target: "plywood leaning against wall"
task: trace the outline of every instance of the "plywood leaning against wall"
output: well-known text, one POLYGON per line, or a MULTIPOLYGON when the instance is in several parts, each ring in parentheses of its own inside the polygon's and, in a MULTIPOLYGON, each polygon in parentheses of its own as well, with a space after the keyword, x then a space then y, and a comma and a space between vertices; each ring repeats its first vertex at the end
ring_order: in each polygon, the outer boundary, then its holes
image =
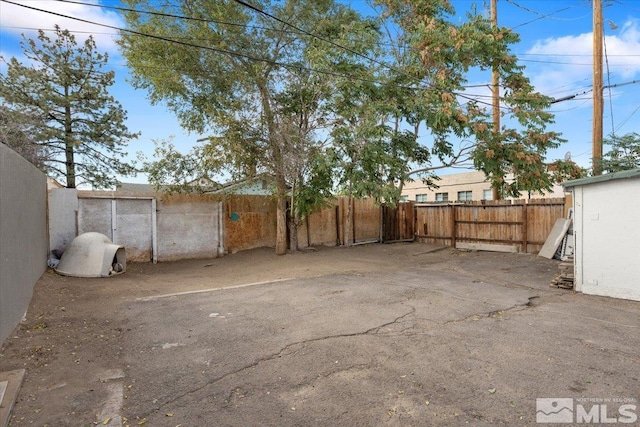
POLYGON ((276 201, 273 197, 265 196, 241 195, 228 195, 223 198, 224 212, 224 244, 226 252, 233 253, 244 250, 261 247, 274 247, 276 240, 276 201))

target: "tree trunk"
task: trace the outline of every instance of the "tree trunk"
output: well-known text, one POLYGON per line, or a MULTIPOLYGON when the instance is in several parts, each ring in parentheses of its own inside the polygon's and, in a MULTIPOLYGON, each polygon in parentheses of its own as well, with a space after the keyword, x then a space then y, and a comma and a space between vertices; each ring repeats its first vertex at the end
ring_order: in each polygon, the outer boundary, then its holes
POLYGON ((277 207, 276 218, 276 244, 275 251, 277 255, 283 255, 287 253, 287 215, 286 211, 287 195, 287 187, 284 172, 284 167, 281 149, 279 145, 278 134, 272 109, 270 95, 265 82, 257 81, 263 111, 262 111, 268 130, 268 141, 271 151, 270 156, 273 163, 276 186, 277 207))
POLYGON ((290 252, 294 252, 298 250, 298 244, 297 227, 295 218, 290 218, 289 225, 289 230, 290 252))
POLYGON ((295 208, 295 202, 294 198, 295 188, 295 184, 291 191, 290 206, 289 215, 288 220, 289 218, 288 226, 289 224, 289 247, 291 252, 294 252, 298 250, 298 241, 297 224, 300 222, 295 208))
MULTIPOLYGON (((74 153, 74 144, 71 123, 71 110, 69 106, 65 106, 65 164, 66 168, 65 172, 66 176, 66 188, 76 188, 75 166, 74 153)), ((69 89, 65 88, 65 96, 67 93, 69 89)))
POLYGON ((76 188, 75 170, 74 159, 74 147, 72 142, 66 142, 65 148, 66 184, 66 188, 76 188))
POLYGON ((345 224, 345 228, 344 232, 345 234, 344 238, 345 246, 352 246, 354 242, 353 241, 352 221, 353 213, 352 205, 353 205, 352 201, 352 197, 350 194, 347 199, 346 219, 345 224))
POLYGON ((285 180, 283 176, 279 176, 276 178, 277 192, 277 202, 276 225, 276 246, 275 251, 277 255, 283 255, 287 253, 287 223, 286 204, 287 200, 285 180))

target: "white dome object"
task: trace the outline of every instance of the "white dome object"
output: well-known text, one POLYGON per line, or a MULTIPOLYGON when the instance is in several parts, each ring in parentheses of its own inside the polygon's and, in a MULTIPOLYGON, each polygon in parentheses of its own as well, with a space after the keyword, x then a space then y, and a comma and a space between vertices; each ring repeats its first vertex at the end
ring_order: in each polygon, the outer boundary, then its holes
POLYGON ((55 271, 62 275, 80 277, 107 277, 125 272, 126 268, 126 264, 125 247, 114 244, 107 236, 100 233, 94 232, 87 232, 76 237, 68 246, 65 250, 55 271))

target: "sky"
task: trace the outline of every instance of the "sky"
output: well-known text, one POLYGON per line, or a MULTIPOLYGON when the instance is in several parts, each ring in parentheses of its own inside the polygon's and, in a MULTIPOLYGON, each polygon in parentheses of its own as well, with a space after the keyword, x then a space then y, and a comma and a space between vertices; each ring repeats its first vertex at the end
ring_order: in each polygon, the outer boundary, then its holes
MULTIPOLYGON (((592 2, 588 0, 497 0, 498 25, 509 27, 520 35, 521 41, 511 49, 526 68, 525 72, 540 93, 557 99, 577 95, 573 99, 552 104, 550 111, 555 114, 555 123, 548 129, 560 132, 567 142, 557 149, 550 150, 546 160, 564 159, 568 152, 580 166, 589 167, 591 162, 592 94, 592 2)), ((144 90, 135 90, 128 82, 128 68, 116 45, 116 31, 84 22, 73 21, 50 14, 26 9, 0 0, 0 54, 7 59, 13 56, 21 58, 21 34, 36 39, 38 29, 51 30, 56 24, 73 32, 80 42, 91 33, 96 40, 98 50, 109 53, 109 67, 116 72, 116 84, 109 90, 128 112, 127 124, 130 131, 142 133, 139 138, 128 145, 129 158, 134 158, 139 151, 149 155, 153 153, 153 141, 173 139, 174 144, 183 152, 189 151, 203 135, 190 134, 182 129, 173 113, 162 105, 151 105, 144 90)), ((604 89, 604 110, 603 125, 605 137, 614 133, 620 135, 640 131, 640 0, 603 0, 605 46, 604 85, 612 87, 604 89)), ((9 0, 25 5, 116 27, 124 27, 123 19, 113 10, 52 0, 9 0)), ((465 0, 451 0, 456 10, 456 20, 464 20, 465 13, 475 5, 478 10, 486 10, 488 2, 465 0)), ((366 15, 374 13, 365 0, 339 0, 366 15)), ((490 83, 491 77, 488 71, 486 75, 475 73, 469 77, 469 85, 490 83)), ((107 5, 120 5, 116 0, 82 0, 87 3, 107 5)), ((125 181, 146 182, 146 176, 140 175, 125 181)), ((485 96, 489 93, 477 90, 478 95, 485 96)), ((0 65, 0 73, 7 69, 4 65, 0 65)))

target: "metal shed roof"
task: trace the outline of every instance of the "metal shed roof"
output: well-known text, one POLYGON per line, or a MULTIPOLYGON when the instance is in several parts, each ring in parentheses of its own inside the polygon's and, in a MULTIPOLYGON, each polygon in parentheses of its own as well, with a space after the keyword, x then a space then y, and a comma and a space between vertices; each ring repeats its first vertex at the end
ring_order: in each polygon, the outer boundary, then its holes
POLYGON ((634 178, 640 178, 640 168, 618 172, 605 174, 597 176, 583 178, 572 180, 562 183, 563 187, 573 187, 580 186, 609 181, 621 179, 634 178))

